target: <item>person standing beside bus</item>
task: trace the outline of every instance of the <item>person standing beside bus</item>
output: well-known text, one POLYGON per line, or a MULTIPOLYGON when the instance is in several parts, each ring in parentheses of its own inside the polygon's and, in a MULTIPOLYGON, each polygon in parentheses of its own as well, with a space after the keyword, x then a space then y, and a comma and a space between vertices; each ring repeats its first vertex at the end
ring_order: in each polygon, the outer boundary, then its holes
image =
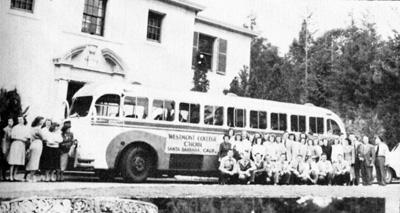
POLYGON ((386 161, 389 151, 389 149, 386 143, 385 144, 380 136, 375 136, 376 149, 375 156, 375 164, 377 181, 379 185, 385 186, 386 184, 385 180, 386 176, 386 161))
POLYGON ((353 134, 350 134, 349 137, 350 140, 354 150, 354 163, 353 167, 354 171, 354 177, 353 184, 355 185, 359 185, 361 174, 361 161, 359 157, 360 156, 359 154, 360 148, 358 147, 362 144, 361 143, 358 138, 358 137, 353 134))
POLYGON ((7 125, 3 130, 4 133, 1 144, 1 156, 0 160, 1 165, 0 178, 3 180, 7 179, 6 178, 6 172, 9 166, 7 160, 8 155, 9 153, 11 141, 11 131, 14 124, 14 120, 11 118, 10 117, 7 121, 7 125))
POLYGON ((219 161, 224 157, 226 156, 229 150, 232 150, 233 153, 232 146, 233 145, 229 142, 230 140, 230 136, 228 135, 224 135, 223 138, 223 142, 220 144, 218 153, 218 157, 219 161))
POLYGON ((264 146, 265 142, 264 142, 262 137, 258 134, 254 136, 252 144, 251 153, 253 159, 254 159, 256 154, 260 154, 262 160, 265 156, 265 148, 264 146))
POLYGON ((29 133, 29 129, 26 127, 24 118, 20 115, 18 118, 18 124, 12 128, 11 132, 11 136, 12 142, 10 146, 10 149, 8 157, 8 163, 10 166, 10 181, 15 181, 15 176, 17 175, 18 171, 18 167, 23 166, 25 165, 26 151, 26 143, 28 143, 30 137, 29 133))
POLYGON ((49 129, 49 133, 46 138, 47 139, 44 148, 43 146, 43 150, 40 162, 40 168, 44 170, 45 174, 45 181, 56 181, 57 179, 56 173, 60 168, 60 158, 59 145, 62 141, 62 137, 60 132, 59 129, 59 124, 54 122, 50 125, 52 126, 49 129))
POLYGON ((334 145, 333 143, 332 148, 331 159, 332 163, 335 163, 336 162, 338 158, 337 157, 339 154, 343 156, 344 152, 343 151, 343 146, 340 141, 340 140, 336 138, 335 140, 334 138, 334 145))
POLYGON ((234 152, 234 156, 235 160, 239 160, 241 157, 240 150, 242 143, 243 140, 242 135, 237 133, 238 134, 234 135, 234 139, 232 140, 231 141, 232 148, 234 152))
POLYGON ((288 135, 288 137, 285 142, 286 154, 286 160, 290 162, 292 159, 293 154, 292 151, 293 151, 292 148, 293 144, 295 140, 295 135, 292 133, 288 135))
POLYGON ((316 159, 317 163, 320 159, 323 151, 322 151, 320 140, 316 139, 314 139, 313 142, 313 151, 312 155, 317 157, 316 159))
POLYGON ((278 161, 281 155, 284 154, 286 157, 286 153, 287 151, 282 139, 282 137, 278 136, 276 138, 276 151, 277 149, 276 156, 276 161, 278 161))
POLYGON ((219 183, 222 184, 235 184, 237 181, 237 175, 238 177, 237 170, 237 163, 235 159, 233 157, 233 151, 234 150, 231 149, 227 150, 227 155, 223 157, 222 158, 220 161, 219 171, 220 171, 219 183))
POLYGON ((308 146, 307 143, 307 139, 303 137, 300 139, 299 154, 303 156, 302 157, 305 161, 305 159, 307 155, 308 146))
POLYGON ((275 135, 271 134, 269 137, 269 140, 264 142, 264 146, 265 150, 264 156, 269 156, 271 160, 271 161, 275 161, 276 159, 277 148, 276 143, 276 139, 275 135))
POLYGON ((361 162, 361 172, 363 183, 363 185, 371 185, 372 183, 372 169, 375 159, 374 160, 375 156, 374 148, 369 143, 369 139, 367 136, 363 136, 362 143, 359 147, 359 158, 361 162))
POLYGON ((343 142, 343 153, 344 151, 343 159, 348 162, 348 163, 350 166, 350 181, 353 182, 354 182, 355 174, 354 170, 355 154, 354 146, 351 143, 350 139, 346 138, 342 140, 343 142))
POLYGON ((40 116, 37 116, 33 121, 31 125, 31 141, 32 141, 29 148, 29 158, 26 167, 26 172, 29 174, 26 176, 26 180, 32 182, 36 182, 35 177, 35 173, 38 171, 39 167, 40 160, 43 148, 43 143, 45 140, 45 136, 42 132, 41 128, 44 122, 44 118, 40 116))
POLYGON ((322 147, 322 152, 326 154, 327 158, 327 160, 331 161, 331 159, 332 147, 330 142, 327 138, 323 138, 322 141, 321 149, 322 147))
POLYGON ((66 169, 68 164, 68 160, 69 156, 68 155, 70 150, 72 146, 75 142, 73 133, 70 131, 71 127, 71 123, 70 121, 66 121, 61 129, 61 134, 63 139, 62 143, 59 144, 60 150, 60 171, 58 177, 59 177, 58 181, 64 181, 64 172, 66 169))

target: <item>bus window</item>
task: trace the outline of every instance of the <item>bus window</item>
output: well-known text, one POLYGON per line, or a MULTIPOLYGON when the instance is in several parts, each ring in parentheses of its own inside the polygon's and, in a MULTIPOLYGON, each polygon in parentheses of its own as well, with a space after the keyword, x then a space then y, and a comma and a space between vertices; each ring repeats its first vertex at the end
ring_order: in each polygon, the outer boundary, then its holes
POLYGON ((228 110, 228 126, 233 127, 245 127, 246 125, 246 110, 244 109, 229 107, 228 110))
POLYGON ((120 96, 119 95, 107 94, 102 96, 96 101, 95 105, 96 111, 98 116, 117 117, 119 116, 120 98, 120 96))
POLYGON ((123 106, 124 112, 124 117, 131 118, 145 119, 147 117, 148 113, 148 100, 147 98, 137 97, 132 97, 126 96, 124 102, 124 108, 123 106))
POLYGON ((266 129, 267 127, 267 113, 264 111, 255 111, 251 110, 250 113, 250 128, 261 129, 266 129))
POLYGON ((340 135, 341 135, 341 131, 339 125, 336 123, 337 122, 331 119, 327 119, 327 131, 329 134, 340 135))
POLYGON ((170 100, 162 100, 156 99, 153 101, 152 116, 154 120, 157 120, 172 121, 174 120, 175 110, 175 102, 170 100))
POLYGON ((204 112, 204 124, 221 126, 222 124, 223 126, 223 107, 221 106, 217 106, 205 105, 204 112))
POLYGON ((304 132, 306 131, 305 116, 297 115, 291 115, 291 131, 298 132, 304 132))
POLYGON ((180 103, 179 106, 179 120, 180 122, 191 123, 199 123, 200 117, 200 106, 199 104, 185 103, 180 103))
POLYGON ((286 114, 282 113, 271 113, 271 129, 274 130, 279 130, 286 131, 287 129, 287 125, 286 116, 287 118, 286 114))
POLYGON ((309 126, 310 130, 312 133, 323 134, 324 130, 323 123, 323 118, 319 117, 309 117, 309 126))
POLYGON ((91 103, 92 103, 92 96, 85 96, 81 97, 78 97, 74 99, 71 107, 70 113, 70 117, 76 117, 74 116, 80 117, 84 117, 88 115, 91 103))

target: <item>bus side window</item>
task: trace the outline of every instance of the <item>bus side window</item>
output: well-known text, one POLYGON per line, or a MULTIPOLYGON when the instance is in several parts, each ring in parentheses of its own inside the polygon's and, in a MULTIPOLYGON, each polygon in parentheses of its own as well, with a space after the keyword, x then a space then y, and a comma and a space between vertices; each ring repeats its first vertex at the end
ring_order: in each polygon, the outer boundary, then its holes
POLYGON ((244 109, 229 107, 228 110, 228 126, 233 127, 245 127, 246 125, 246 110, 244 109))
POLYGON ((271 129, 274 130, 279 130, 286 131, 287 129, 287 115, 283 113, 271 113, 271 129))
POLYGON ((200 106, 199 104, 185 103, 180 103, 179 106, 179 120, 180 122, 191 123, 199 123, 200 119, 200 106))
POLYGON ((172 121, 174 120, 175 108, 175 102, 170 100, 164 100, 154 99, 153 104, 152 112, 152 116, 153 120, 159 120, 172 121))
POLYGON ((310 130, 312 133, 323 134, 324 126, 323 122, 323 118, 319 117, 309 117, 309 126, 310 130))
POLYGON ((120 96, 118 95, 111 94, 107 94, 102 96, 95 102, 95 106, 96 110, 98 116, 117 117, 119 116, 120 98, 120 96))
POLYGON ((266 129, 267 125, 267 113, 264 111, 255 111, 251 110, 250 113, 250 126, 251 128, 260 129, 266 129))
POLYGON ((291 115, 290 120, 291 118, 291 131, 296 132, 304 132, 306 131, 305 116, 297 115, 291 115))
POLYGON ((217 106, 205 105, 204 110, 204 124, 212 125, 216 125, 220 126, 223 125, 223 107, 219 106, 217 106))
POLYGON ((124 117, 131 118, 145 119, 147 117, 148 111, 148 99, 146 98, 136 97, 132 97, 126 96, 124 102, 124 117))
POLYGON ((342 134, 341 133, 341 132, 339 125, 336 123, 337 122, 331 119, 327 119, 327 132, 331 134, 338 135, 342 134))

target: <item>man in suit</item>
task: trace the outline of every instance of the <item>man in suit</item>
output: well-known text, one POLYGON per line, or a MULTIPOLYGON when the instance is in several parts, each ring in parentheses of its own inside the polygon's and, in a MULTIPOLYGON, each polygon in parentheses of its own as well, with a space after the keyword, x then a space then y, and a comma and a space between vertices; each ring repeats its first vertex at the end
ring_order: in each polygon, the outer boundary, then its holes
POLYGON ((350 134, 349 137, 350 140, 352 145, 354 146, 355 153, 354 170, 354 185, 358 185, 359 184, 361 169, 361 162, 359 158, 359 147, 362 143, 359 140, 354 134, 350 134))
POLYGON ((370 144, 369 143, 369 139, 367 136, 363 136, 362 142, 363 143, 359 145, 358 150, 358 158, 360 159, 361 163, 361 172, 363 183, 363 185, 371 185, 372 183, 372 170, 375 159, 375 151, 374 147, 370 144))

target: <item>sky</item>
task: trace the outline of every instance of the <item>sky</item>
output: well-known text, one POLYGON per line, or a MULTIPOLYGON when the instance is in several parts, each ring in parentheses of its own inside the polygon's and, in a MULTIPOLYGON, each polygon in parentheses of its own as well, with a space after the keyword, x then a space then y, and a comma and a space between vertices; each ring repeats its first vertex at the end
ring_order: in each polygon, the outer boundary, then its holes
POLYGON ((311 14, 309 28, 316 38, 331 29, 339 28, 348 26, 353 16, 357 24, 361 26, 361 20, 364 19, 370 22, 376 23, 376 29, 383 40, 393 35, 393 29, 397 29, 400 33, 400 1, 361 1, 339 0, 191 0, 206 6, 205 10, 201 12, 201 15, 216 19, 234 25, 241 26, 246 23, 247 17, 251 14, 256 15, 257 25, 256 30, 272 44, 279 47, 279 52, 282 56, 287 52, 291 43, 298 35, 301 26, 302 20, 311 14))

